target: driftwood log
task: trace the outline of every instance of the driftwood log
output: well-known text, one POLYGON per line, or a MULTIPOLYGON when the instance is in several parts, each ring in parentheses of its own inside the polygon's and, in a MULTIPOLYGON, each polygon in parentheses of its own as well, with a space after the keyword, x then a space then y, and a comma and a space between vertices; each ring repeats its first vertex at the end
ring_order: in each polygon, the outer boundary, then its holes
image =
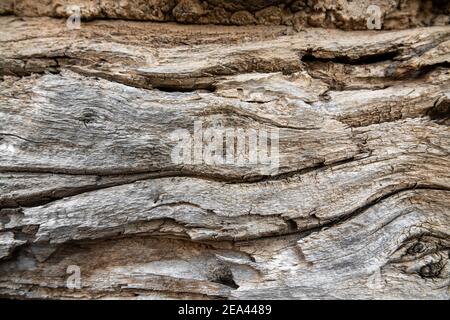
POLYGON ((68 1, 38 1, 18 0, 1 2, 0 13, 0 121, 0 296, 12 298, 86 298, 281 299, 449 299, 450 197, 450 34, 448 1, 373 1, 384 11, 383 30, 365 30, 365 12, 352 9, 358 1, 93 1, 81 1, 81 29, 67 28, 68 1), (195 121, 206 127, 240 128, 279 133, 277 167, 266 171, 263 164, 205 163, 173 163, 174 133, 181 128, 193 133, 195 121), (79 281, 74 288, 67 283, 75 275, 79 281))

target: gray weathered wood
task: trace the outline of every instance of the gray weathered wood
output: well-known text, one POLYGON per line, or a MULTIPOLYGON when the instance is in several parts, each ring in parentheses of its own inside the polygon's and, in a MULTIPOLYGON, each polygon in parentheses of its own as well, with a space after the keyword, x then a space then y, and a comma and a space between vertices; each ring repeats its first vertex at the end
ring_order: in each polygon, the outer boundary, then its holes
MULTIPOLYGON (((77 298, 330 299, 360 298, 449 299, 450 143, 449 116, 450 96, 450 26, 389 31, 350 31, 307 29, 297 32, 289 26, 209 27, 115 21, 83 22, 81 30, 66 30, 64 19, 0 17, 0 296, 18 298, 77 298), (279 131, 279 168, 265 170, 264 164, 177 164, 172 161, 173 131, 184 128, 192 133, 195 120, 209 126, 279 131), (69 289, 67 267, 78 266, 81 272, 81 288, 69 289)), ((26 0, 15 11, 34 10, 26 0)), ((65 16, 50 10, 48 16, 65 16)))

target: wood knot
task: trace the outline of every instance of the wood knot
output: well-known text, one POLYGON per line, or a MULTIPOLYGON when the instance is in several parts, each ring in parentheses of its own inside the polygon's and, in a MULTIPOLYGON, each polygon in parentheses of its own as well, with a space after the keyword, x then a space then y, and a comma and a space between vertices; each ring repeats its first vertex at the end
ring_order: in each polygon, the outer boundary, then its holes
POLYGON ((439 277, 440 274, 443 268, 443 264, 439 262, 435 262, 437 263, 430 263, 422 267, 419 272, 420 276, 424 277, 425 278, 432 278, 439 277))
POLYGON ((93 123, 97 117, 97 115, 95 111, 91 109, 84 109, 81 114, 77 119, 78 120, 84 123, 85 126, 90 123, 93 123))
POLYGON ((207 268, 207 277, 209 281, 222 284, 235 289, 240 287, 235 283, 233 275, 231 270, 229 266, 225 263, 216 259, 208 263, 207 268))
POLYGON ((421 242, 417 242, 409 248, 408 247, 407 253, 410 254, 417 254, 423 252, 425 248, 425 245, 421 242))

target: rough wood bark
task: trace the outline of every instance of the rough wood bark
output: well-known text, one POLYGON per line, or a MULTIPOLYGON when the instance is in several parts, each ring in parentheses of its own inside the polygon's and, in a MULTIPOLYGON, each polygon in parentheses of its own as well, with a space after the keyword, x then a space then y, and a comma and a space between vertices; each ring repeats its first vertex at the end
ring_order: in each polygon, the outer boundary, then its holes
MULTIPOLYGON (((65 19, 0 17, 0 296, 18 298, 195 298, 207 299, 402 298, 449 299, 450 197, 450 132, 449 127, 450 89, 450 26, 442 26, 390 31, 351 31, 308 29, 298 32, 290 26, 207 26, 125 21, 84 21, 80 30, 66 30, 65 19), (279 169, 266 172, 258 165, 174 164, 170 157, 175 143, 169 137, 175 129, 193 130, 194 121, 202 121, 204 125, 279 130, 279 169), (67 288, 67 267, 75 265, 81 269, 81 289, 67 288)), ((137 12, 93 9, 93 17, 137 19, 137 12)), ((2 6, 0 12, 35 15, 30 1, 20 1, 17 7, 2 6)), ((64 17, 48 0, 47 7, 38 10, 39 15, 64 17)), ((256 0, 243 9, 237 4, 226 11, 261 10, 256 0)), ((173 6, 169 15, 156 15, 163 21, 178 21, 173 6)), ((334 27, 359 28, 350 23, 334 27)), ((203 23, 191 17, 184 22, 203 23)))
POLYGON ((45 1, 23 0, 4 0, 0 6, 0 14, 15 14, 21 16, 31 16, 68 17, 74 12, 73 5, 80 7, 81 18, 88 20, 102 18, 163 22, 172 21, 183 23, 234 25, 282 25, 293 26, 297 29, 306 26, 314 27, 367 30, 367 10, 370 5, 375 5, 379 7, 382 13, 383 29, 397 29, 402 28, 449 24, 450 4, 445 0, 360 0, 356 1, 340 0, 229 0, 150 0, 146 1, 136 0, 79 0, 75 2, 70 0, 49 0, 45 1))

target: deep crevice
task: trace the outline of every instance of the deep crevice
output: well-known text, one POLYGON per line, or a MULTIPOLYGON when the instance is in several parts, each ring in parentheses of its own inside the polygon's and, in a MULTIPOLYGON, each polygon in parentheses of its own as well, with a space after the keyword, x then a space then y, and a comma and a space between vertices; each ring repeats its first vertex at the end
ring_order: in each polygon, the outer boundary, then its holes
POLYGON ((303 229, 298 229, 294 231, 281 234, 262 236, 255 239, 245 240, 235 240, 232 242, 236 244, 243 243, 249 243, 262 240, 273 239, 281 237, 292 236, 297 236, 296 240, 307 237, 313 233, 319 232, 326 228, 330 228, 341 224, 351 219, 352 219, 366 211, 370 208, 386 199, 401 193, 414 190, 434 190, 449 191, 450 193, 450 188, 443 186, 431 186, 415 184, 416 185, 395 190, 386 194, 369 201, 362 206, 354 210, 335 219, 329 220, 323 223, 319 223, 318 225, 311 228, 303 229))
POLYGON ((317 57, 312 52, 308 52, 302 56, 301 61, 306 63, 315 62, 325 62, 323 63, 329 62, 341 64, 358 65, 374 64, 376 63, 394 60, 399 54, 399 51, 388 51, 388 52, 366 55, 354 58, 348 56, 340 55, 342 56, 337 55, 333 57, 329 58, 317 57))
POLYGON ((292 177, 309 173, 318 170, 323 170, 348 163, 358 160, 353 156, 348 158, 325 164, 321 162, 313 166, 285 172, 270 176, 262 175, 231 177, 220 174, 201 175, 196 172, 178 172, 174 171, 158 172, 126 173, 106 175, 102 175, 79 173, 50 172, 42 171, 14 171, 9 170, 1 173, 56 174, 80 176, 97 176, 98 179, 105 178, 124 177, 122 181, 107 183, 103 185, 95 185, 65 189, 61 191, 50 190, 46 193, 41 193, 34 196, 14 199, 5 199, 0 202, 0 209, 4 209, 22 207, 33 207, 47 204, 57 200, 99 190, 120 186, 146 180, 169 178, 189 178, 206 180, 228 184, 253 184, 284 180, 292 177))
POLYGON ((413 70, 407 74, 403 76, 399 77, 396 78, 400 79, 412 79, 410 78, 417 79, 422 78, 426 76, 428 74, 440 68, 449 69, 450 67, 450 62, 444 62, 440 63, 429 65, 419 67, 419 69, 415 70, 413 70))
POLYGON ((431 190, 450 191, 450 188, 445 186, 435 185, 423 185, 416 183, 410 186, 396 189, 381 196, 373 198, 374 199, 370 200, 364 205, 342 216, 335 220, 330 221, 321 225, 321 227, 331 227, 340 224, 349 220, 359 215, 375 205, 380 202, 386 199, 401 193, 404 192, 418 190, 431 190))
POLYGON ((205 91, 211 92, 215 92, 216 91, 216 87, 214 84, 210 83, 206 83, 204 84, 200 84, 192 86, 172 85, 174 86, 168 85, 160 85, 152 86, 153 89, 156 89, 160 91, 167 92, 192 92, 204 90, 205 91))

